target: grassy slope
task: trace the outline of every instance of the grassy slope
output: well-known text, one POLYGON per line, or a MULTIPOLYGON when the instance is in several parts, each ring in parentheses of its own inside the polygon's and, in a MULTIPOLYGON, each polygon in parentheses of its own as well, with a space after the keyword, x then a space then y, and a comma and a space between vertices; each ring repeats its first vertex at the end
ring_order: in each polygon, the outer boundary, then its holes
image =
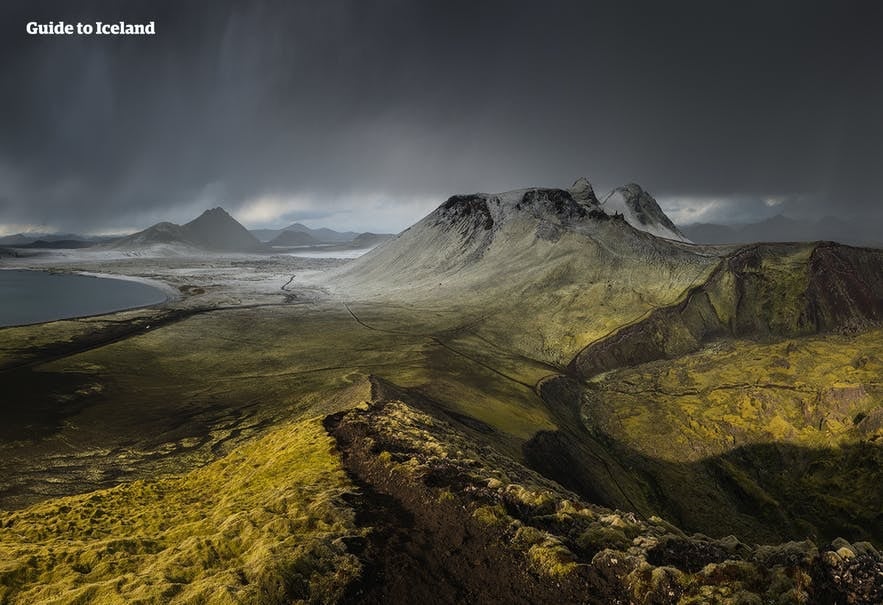
POLYGON ((284 424, 212 463, 183 475, 136 482, 87 494, 54 499, 13 513, 0 513, 0 601, 8 603, 157 603, 166 602, 199 603, 276 602, 285 595, 333 597, 359 570, 358 562, 336 539, 355 532, 353 513, 340 502, 340 495, 351 488, 318 418, 284 424))
POLYGON ((348 266, 327 283, 343 297, 357 301, 406 306, 423 312, 424 318, 441 308, 449 317, 456 316, 458 324, 491 341, 479 344, 479 349, 493 356, 493 347, 553 365, 565 366, 579 350, 621 325, 638 320, 657 307, 675 303, 689 287, 706 279, 716 265, 719 258, 692 253, 613 222, 588 223, 588 232, 562 231, 554 241, 537 237, 537 221, 518 218, 507 222, 487 245, 472 252, 475 242, 452 231, 414 227, 417 233, 408 233, 348 266), (451 258, 455 266, 450 268, 437 258, 451 258))
POLYGON ((629 459, 638 460, 670 498, 691 513, 686 525, 712 533, 739 531, 745 538, 768 539, 773 535, 830 539, 838 535, 878 541, 883 538, 875 528, 881 500, 883 454, 880 445, 883 410, 883 330, 874 330, 853 336, 837 335, 807 337, 770 344, 726 340, 674 360, 652 362, 602 375, 591 382, 582 407, 582 420, 594 434, 601 434, 629 459), (760 528, 773 519, 780 519, 771 535, 760 528))
POLYGON ((644 454, 670 460, 693 460, 726 452, 737 444, 774 442, 813 447, 829 447, 866 438, 855 421, 879 408, 883 394, 883 331, 875 330, 854 336, 832 335, 792 339, 768 345, 748 341, 720 342, 691 355, 664 362, 653 362, 603 375, 591 382, 603 393, 603 404, 586 406, 585 413, 591 423, 644 454))

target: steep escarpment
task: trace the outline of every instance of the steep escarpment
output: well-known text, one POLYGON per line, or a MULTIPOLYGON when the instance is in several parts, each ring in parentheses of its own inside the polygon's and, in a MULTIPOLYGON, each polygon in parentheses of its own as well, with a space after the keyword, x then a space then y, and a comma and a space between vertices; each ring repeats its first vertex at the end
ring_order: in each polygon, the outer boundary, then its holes
POLYGON ((580 377, 589 377, 608 370, 653 360, 673 357, 697 350, 703 342, 722 335, 766 340, 840 330, 856 330, 883 321, 883 251, 823 243, 802 245, 759 245, 746 248, 725 259, 706 282, 694 288, 678 304, 658 309, 646 318, 622 329, 581 351, 571 363, 570 370, 580 377))

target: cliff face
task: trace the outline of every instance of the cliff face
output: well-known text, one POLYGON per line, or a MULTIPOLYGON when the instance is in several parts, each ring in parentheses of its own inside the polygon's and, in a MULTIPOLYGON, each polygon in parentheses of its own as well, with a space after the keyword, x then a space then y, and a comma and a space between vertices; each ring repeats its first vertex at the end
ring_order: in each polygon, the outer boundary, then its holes
POLYGON ((610 369, 671 357, 694 351, 704 342, 719 336, 766 339, 791 337, 840 330, 858 330, 883 320, 883 251, 875 249, 861 249, 833 244, 779 245, 772 244, 747 247, 725 259, 706 282, 692 289, 683 301, 656 311, 644 320, 621 329, 608 338, 592 344, 578 354, 571 364, 571 371, 585 378, 610 369))

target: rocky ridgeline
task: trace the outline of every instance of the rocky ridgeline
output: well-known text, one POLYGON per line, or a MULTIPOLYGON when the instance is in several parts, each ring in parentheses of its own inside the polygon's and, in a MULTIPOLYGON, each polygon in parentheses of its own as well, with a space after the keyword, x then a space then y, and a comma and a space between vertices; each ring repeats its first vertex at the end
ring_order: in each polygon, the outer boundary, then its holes
POLYGON ((496 194, 481 193, 452 196, 428 217, 433 225, 456 229, 465 235, 475 231, 488 231, 512 219, 525 218, 576 229, 590 221, 601 221, 616 217, 636 229, 661 237, 682 241, 688 241, 661 209, 653 197, 635 183, 615 189, 600 203, 588 179, 580 178, 568 189, 546 188, 531 188, 496 194))
POLYGON ((408 596, 434 600, 449 598, 466 602, 603 603, 883 603, 883 556, 870 544, 837 540, 819 549, 810 541, 768 545, 747 545, 732 536, 716 540, 702 535, 687 535, 658 517, 642 519, 633 514, 592 505, 476 439, 469 433, 493 431, 471 420, 468 427, 404 390, 374 379, 373 400, 356 409, 326 418, 325 427, 337 440, 349 473, 363 489, 362 520, 375 526, 371 538, 356 546, 371 574, 350 587, 349 601, 396 602, 408 596))

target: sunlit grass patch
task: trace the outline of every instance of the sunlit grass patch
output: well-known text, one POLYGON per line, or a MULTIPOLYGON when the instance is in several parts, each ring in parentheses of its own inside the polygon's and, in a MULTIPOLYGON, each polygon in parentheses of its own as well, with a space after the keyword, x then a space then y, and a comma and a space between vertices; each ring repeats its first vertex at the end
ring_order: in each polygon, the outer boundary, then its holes
POLYGON ((0 602, 18 603, 288 602, 295 600, 327 599, 338 593, 358 573, 359 564, 338 539, 355 532, 353 514, 339 499, 351 487, 333 448, 333 441, 324 431, 319 418, 282 425, 214 462, 181 476, 142 481, 81 495, 51 500, 20 511, 0 515, 0 602))

